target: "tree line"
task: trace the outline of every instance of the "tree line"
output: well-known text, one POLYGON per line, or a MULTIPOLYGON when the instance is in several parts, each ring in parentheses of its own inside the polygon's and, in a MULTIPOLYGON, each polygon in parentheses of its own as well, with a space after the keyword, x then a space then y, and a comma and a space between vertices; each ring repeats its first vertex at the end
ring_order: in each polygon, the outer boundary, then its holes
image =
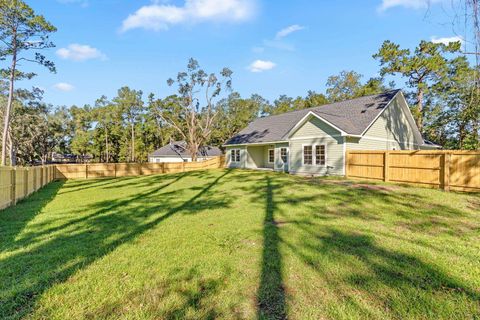
POLYGON ((27 164, 50 161, 53 153, 87 155, 100 162, 146 162, 150 152, 166 144, 172 139, 185 141, 194 160, 200 147, 207 145, 220 146, 256 118, 313 107, 386 91, 396 86, 392 79, 405 82, 405 93, 417 124, 425 138, 449 149, 480 149, 479 67, 471 63, 462 51, 460 42, 445 44, 422 41, 412 50, 386 40, 372 58, 379 62, 378 77, 366 79, 354 70, 346 70, 327 78, 325 92, 307 91, 304 96, 292 97, 283 94, 271 102, 256 93, 247 98, 234 91, 232 85, 233 72, 225 67, 217 73, 206 73, 194 58, 189 60, 185 71, 180 71, 174 79, 168 79, 166 84, 176 89, 176 93, 166 97, 158 97, 153 94, 146 94, 137 88, 121 87, 114 97, 100 96, 93 104, 52 107, 42 100, 42 91, 35 88, 30 90, 15 88, 15 81, 34 78, 35 74, 18 69, 30 63, 40 64, 55 73, 54 63, 46 59, 42 52, 54 46, 47 37, 57 29, 22 1, 0 0, 0 98, 3 120, 2 151, 2 164, 27 164))

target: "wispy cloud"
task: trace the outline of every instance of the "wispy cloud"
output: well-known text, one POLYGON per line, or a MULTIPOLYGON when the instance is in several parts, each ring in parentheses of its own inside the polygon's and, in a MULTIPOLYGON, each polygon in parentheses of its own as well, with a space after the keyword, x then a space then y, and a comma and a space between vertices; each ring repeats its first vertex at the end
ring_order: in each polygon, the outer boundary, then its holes
POLYGON ((445 37, 435 37, 435 36, 431 38, 431 42, 436 43, 442 43, 446 45, 447 45, 454 42, 458 42, 463 43, 463 38, 459 36, 445 37))
POLYGON ((183 6, 155 3, 151 5, 143 6, 134 13, 130 15, 123 21, 121 29, 124 32, 132 29, 141 28, 155 31, 168 30, 171 26, 184 23, 195 23, 207 21, 213 21, 236 22, 248 20, 253 16, 256 10, 256 0, 186 0, 183 6))
POLYGON ((285 37, 292 33, 305 29, 305 27, 297 24, 294 24, 282 29, 283 30, 278 31, 275 38, 278 39, 284 38, 285 37))
POLYGON ((265 71, 273 69, 276 65, 276 64, 271 61, 260 60, 256 60, 250 64, 248 68, 251 72, 255 72, 256 73, 265 71))
POLYGON ((293 33, 299 31, 306 29, 306 27, 296 24, 285 27, 278 31, 273 39, 263 40, 262 46, 257 46, 251 49, 256 53, 260 53, 264 51, 266 47, 281 50, 290 51, 294 51, 295 47, 293 44, 286 42, 284 38, 293 33))
POLYGON ((396 7, 402 7, 410 9, 423 9, 427 8, 430 4, 442 2, 444 0, 382 0, 381 4, 378 8, 379 11, 385 11, 391 8, 396 7))
POLYGON ((56 1, 62 4, 78 4, 82 7, 88 7, 89 5, 89 4, 88 0, 58 0, 56 1))
POLYGON ((56 54, 60 57, 64 59, 76 61, 83 61, 93 59, 98 59, 105 60, 107 59, 106 55, 96 48, 92 47, 88 45, 75 44, 71 44, 66 48, 62 48, 56 51, 56 54))
POLYGON ((55 84, 53 87, 58 90, 61 91, 66 92, 74 90, 75 88, 74 86, 68 83, 62 82, 55 84))

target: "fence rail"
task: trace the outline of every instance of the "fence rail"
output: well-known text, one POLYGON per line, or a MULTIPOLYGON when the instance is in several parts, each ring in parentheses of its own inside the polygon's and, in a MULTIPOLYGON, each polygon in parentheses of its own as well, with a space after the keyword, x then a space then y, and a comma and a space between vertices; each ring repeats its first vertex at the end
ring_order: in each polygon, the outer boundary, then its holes
POLYGON ((440 151, 428 151, 347 151, 346 160, 346 176, 350 178, 372 179, 377 180, 420 185, 441 188, 445 190, 469 191, 480 192, 480 151, 456 151, 452 150, 440 151))
POLYGON ((118 177, 172 173, 223 167, 225 158, 222 156, 199 162, 177 163, 155 163, 137 164, 133 163, 103 164, 76 164, 50 165, 34 167, 0 167, 0 210, 16 204, 20 200, 28 196, 54 180, 111 177, 113 178, 118 177))
POLYGON ((55 169, 53 165, 45 165, 47 166, 31 167, 0 167, 0 209, 2 209, 10 206, 16 204, 16 202, 30 195, 55 179, 55 169))
POLYGON ((161 174, 168 173, 185 172, 189 171, 213 168, 221 168, 224 164, 224 157, 217 157, 199 162, 156 163, 146 163, 142 164, 134 163, 113 163, 75 164, 64 164, 56 165, 55 176, 56 179, 83 179, 107 177, 113 178, 118 177, 161 174))

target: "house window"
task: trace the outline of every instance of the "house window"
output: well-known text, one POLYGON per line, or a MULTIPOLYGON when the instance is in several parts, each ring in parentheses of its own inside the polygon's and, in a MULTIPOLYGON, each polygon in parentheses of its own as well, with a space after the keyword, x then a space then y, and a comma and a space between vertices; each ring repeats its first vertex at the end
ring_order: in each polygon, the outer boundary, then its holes
POLYGON ((325 145, 316 145, 315 148, 315 164, 317 165, 324 166, 326 163, 326 150, 325 145))
POLYGON ((268 149, 268 163, 274 163, 274 149, 268 149))
POLYGON ((287 153, 287 148, 281 148, 280 151, 281 159, 283 163, 287 163, 288 158, 287 153))
POLYGON ((313 159, 312 146, 308 145, 304 146, 303 147, 303 164, 306 165, 312 165, 313 161, 312 161, 313 159))
POLYGON ((240 150, 238 149, 232 149, 231 152, 231 162, 240 162, 240 150))

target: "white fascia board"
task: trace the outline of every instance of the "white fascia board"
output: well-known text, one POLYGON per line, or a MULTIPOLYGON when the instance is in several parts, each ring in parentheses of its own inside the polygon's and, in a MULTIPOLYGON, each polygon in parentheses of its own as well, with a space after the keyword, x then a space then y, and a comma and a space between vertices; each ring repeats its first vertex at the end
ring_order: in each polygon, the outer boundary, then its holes
POLYGON ((312 116, 317 118, 328 125, 341 133, 341 136, 347 136, 348 134, 344 131, 331 123, 312 111, 310 111, 287 133, 287 138, 288 138, 296 131, 312 116))

